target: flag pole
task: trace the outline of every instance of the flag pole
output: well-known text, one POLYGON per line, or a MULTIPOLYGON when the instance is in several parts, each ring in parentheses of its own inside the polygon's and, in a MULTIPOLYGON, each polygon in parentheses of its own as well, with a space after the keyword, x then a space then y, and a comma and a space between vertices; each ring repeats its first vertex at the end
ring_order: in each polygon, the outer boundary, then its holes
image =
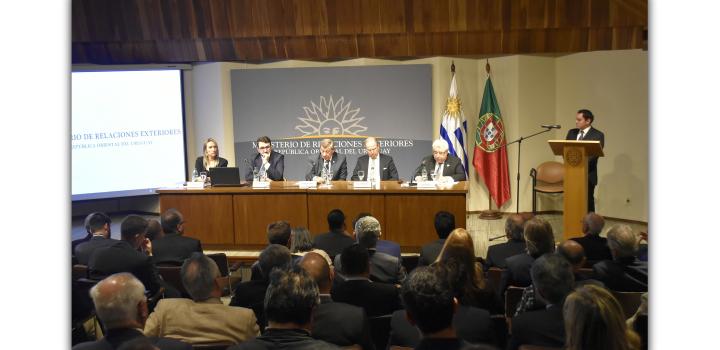
MULTIPOLYGON (((488 210, 484 210, 480 212, 480 219, 489 220, 496 220, 502 218, 502 213, 496 210, 492 209, 492 201, 491 194, 488 188, 488 210)), ((491 71, 489 63, 489 59, 486 58, 486 64, 485 69, 488 76, 489 76, 491 71)), ((454 63, 453 66, 454 68, 454 63)))

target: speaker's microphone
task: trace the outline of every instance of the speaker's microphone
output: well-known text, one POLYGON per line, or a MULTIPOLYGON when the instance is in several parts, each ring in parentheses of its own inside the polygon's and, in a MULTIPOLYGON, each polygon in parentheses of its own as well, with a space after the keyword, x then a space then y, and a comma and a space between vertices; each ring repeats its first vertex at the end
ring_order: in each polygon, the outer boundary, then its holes
POLYGON ((417 184, 415 183, 414 182, 415 174, 422 168, 425 166, 426 162, 424 159, 423 159, 420 165, 416 168, 414 172, 412 173, 410 182, 407 184, 410 186, 414 186, 417 184))
POLYGON ((557 124, 544 124, 540 127, 551 129, 561 129, 561 125, 557 124))

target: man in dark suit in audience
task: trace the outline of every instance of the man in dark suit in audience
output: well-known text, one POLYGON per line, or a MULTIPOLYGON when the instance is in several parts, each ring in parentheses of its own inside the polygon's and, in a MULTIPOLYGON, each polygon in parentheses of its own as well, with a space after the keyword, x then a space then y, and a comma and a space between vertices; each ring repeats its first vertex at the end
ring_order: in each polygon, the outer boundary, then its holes
MULTIPOLYGON (((292 234, 291 226, 287 221, 279 220, 269 224, 266 229, 268 242, 269 245, 275 244, 284 246, 290 249, 292 242, 292 234)), ((264 278, 260 270, 259 261, 255 261, 251 266, 251 280, 258 280, 264 278)), ((297 262, 299 260, 299 256, 293 256, 293 262, 297 262)))
MULTIPOLYGON (((94 304, 96 314, 104 326, 104 337, 100 340, 81 343, 74 346, 72 350, 106 350, 118 349, 122 344, 132 340, 145 337, 142 331, 148 316, 147 300, 145 296, 145 286, 130 273, 117 273, 102 280, 89 291, 94 304)), ((162 350, 173 350, 178 349, 188 350, 192 349, 191 345, 174 339, 150 337, 149 342, 162 350)))
MULTIPOLYGON (((355 226, 355 230, 357 238, 357 242, 368 250, 370 255, 370 276, 373 281, 385 283, 400 284, 406 278, 406 272, 399 258, 377 251, 376 245, 381 233, 380 223, 373 216, 367 216, 358 220, 355 226)), ((336 268, 344 273, 341 256, 341 254, 335 257, 334 264, 336 268)))
POLYGON ((165 295, 179 296, 178 292, 173 288, 162 282, 152 259, 152 248, 145 236, 147 228, 147 220, 137 215, 128 215, 121 224, 121 240, 110 246, 98 249, 91 255, 88 265, 90 277, 98 279, 120 272, 129 272, 136 276, 153 295, 157 292, 161 286, 166 288, 165 295))
POLYGON ((314 238, 314 248, 324 250, 333 259, 345 248, 355 243, 354 239, 346 231, 345 214, 339 209, 332 209, 327 216, 327 220, 329 228, 329 232, 318 235, 314 238))
POLYGON ((439 238, 421 247, 421 250, 418 262, 418 266, 426 266, 432 264, 437 258, 448 236, 455 228, 455 219, 454 215, 446 211, 440 211, 436 213, 434 221, 434 227, 439 238))
POLYGON ((484 269, 487 270, 492 267, 503 269, 507 268, 506 259, 512 256, 525 253, 526 249, 526 244, 523 235, 525 220, 520 214, 510 214, 506 220, 505 225, 505 233, 507 238, 507 242, 490 246, 487 253, 487 258, 485 261, 484 269))
POLYGON ((507 269, 503 271, 499 288, 499 296, 503 297, 508 286, 527 287, 532 283, 530 273, 531 266, 536 259, 546 253, 551 253, 555 251, 555 244, 554 237, 551 225, 546 221, 540 218, 536 217, 526 222, 524 229, 524 236, 527 246, 527 252, 515 255, 506 259, 507 269))
POLYGON ((636 254, 638 250, 638 239, 630 227, 626 225, 616 225, 609 230, 607 236, 608 245, 610 249, 613 259, 600 262, 593 265, 593 271, 596 278, 605 284, 608 289, 623 292, 648 292, 648 263, 637 259, 636 254))
POLYGON ((109 216, 101 212, 91 213, 86 222, 90 232, 92 232, 92 238, 85 242, 78 244, 75 248, 75 256, 79 264, 87 265, 92 254, 97 249, 106 247, 118 242, 117 240, 110 238, 111 232, 111 220, 109 216))
POLYGON ((313 314, 312 333, 313 338, 324 340, 339 346, 351 346, 355 344, 360 345, 364 349, 374 349, 364 311, 362 308, 345 303, 333 301, 330 293, 334 276, 333 270, 322 256, 313 252, 307 252, 298 264, 314 279, 319 288, 320 302, 313 314))
POLYGON ((435 266, 417 267, 403 285, 401 293, 407 319, 410 323, 418 328, 422 334, 422 338, 415 349, 460 349, 467 345, 457 337, 456 331, 453 326, 453 318, 458 306, 458 301, 454 296, 454 292, 441 270, 441 266, 435 266))
POLYGON ((583 237, 571 238, 583 246, 587 259, 591 265, 602 260, 611 260, 612 258, 610 251, 607 245, 607 239, 600 236, 600 234, 604 226, 604 218, 596 213, 592 212, 584 216, 582 225, 583 237))
POLYGON ((271 273, 265 300, 265 313, 269 324, 261 336, 230 347, 228 350, 255 349, 296 349, 300 350, 309 349, 340 349, 340 347, 322 340, 311 338, 312 315, 319 303, 319 292, 316 283, 302 268, 296 266, 290 270, 276 270, 271 273))
POLYGON ((269 283, 269 274, 274 269, 288 270, 292 264, 292 258, 289 249, 284 246, 276 244, 271 244, 260 253, 258 260, 258 268, 260 272, 260 278, 240 283, 236 287, 232 298, 229 304, 231 306, 238 306, 252 309, 255 313, 258 325, 262 331, 265 327, 266 323, 263 306, 266 290, 269 283))
POLYGON ((84 237, 71 241, 71 252, 73 259, 73 264, 77 263, 77 259, 75 257, 75 250, 78 245, 88 241, 93 237, 92 229, 90 228, 89 223, 90 220, 94 215, 100 212, 94 212, 85 217, 84 226, 86 233, 84 237))
POLYGON ((155 241, 157 239, 164 237, 164 233, 163 232, 161 223, 158 220, 154 219, 149 219, 148 222, 148 230, 146 236, 151 242, 155 241))
POLYGON ((561 348, 565 342, 565 331, 563 317, 563 303, 566 296, 572 291, 574 284, 574 279, 571 265, 565 258, 558 254, 547 254, 540 257, 533 263, 531 272, 533 284, 535 288, 536 297, 545 302, 546 307, 540 310, 525 312, 513 318, 511 324, 511 336, 508 349, 513 350, 518 349, 520 345, 532 345, 561 348))
MULTIPOLYGON (((397 257, 398 259, 402 259, 401 254, 401 248, 399 244, 393 241, 388 240, 384 240, 379 238, 376 245, 376 251, 384 253, 397 257)), ((372 214, 367 212, 362 212, 352 221, 353 233, 352 237, 356 240, 357 234, 354 229, 357 222, 360 219, 367 216, 372 216, 372 214)))
POLYGON ((370 181, 372 178, 376 182, 387 180, 398 180, 399 178, 392 156, 380 153, 380 148, 375 137, 368 137, 364 142, 364 144, 367 154, 359 157, 357 161, 351 177, 352 181, 359 181, 358 172, 359 171, 363 170, 365 175, 364 180, 370 181))
POLYGON ((184 220, 183 216, 178 210, 171 208, 162 213, 161 218, 161 225, 165 236, 152 242, 154 258, 156 263, 169 263, 179 265, 193 253, 196 252, 202 253, 201 242, 194 238, 184 236, 184 220))
POLYGON ((390 314, 394 311, 400 309, 400 304, 398 288, 391 284, 370 281, 370 269, 368 249, 358 244, 354 244, 344 250, 338 257, 342 259, 343 271, 345 280, 334 285, 331 292, 332 298, 335 301, 343 302, 362 307, 365 311, 368 317, 380 316, 390 314))

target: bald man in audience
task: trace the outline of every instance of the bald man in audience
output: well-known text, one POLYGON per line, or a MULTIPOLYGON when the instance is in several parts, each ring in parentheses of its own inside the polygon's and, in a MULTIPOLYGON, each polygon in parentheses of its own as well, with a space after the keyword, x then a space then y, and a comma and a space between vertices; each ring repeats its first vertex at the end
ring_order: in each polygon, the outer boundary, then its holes
POLYGON ((612 259, 606 238, 601 237, 600 235, 605 223, 603 217, 593 212, 590 212, 584 216, 582 223, 582 230, 585 236, 581 237, 571 238, 583 246, 587 259, 591 265, 599 261, 612 259))
POLYGON ((507 242, 493 245, 488 248, 487 256, 484 267, 486 270, 492 267, 503 269, 507 268, 506 259, 515 255, 525 253, 526 249, 526 244, 523 235, 525 220, 521 214, 510 214, 506 220, 505 225, 505 233, 507 238, 507 242))
POLYGON ((111 220, 109 216, 101 212, 96 212, 89 215, 87 219, 87 226, 89 231, 92 232, 92 237, 87 241, 77 245, 74 252, 78 263, 84 265, 88 265, 91 254, 97 249, 109 246, 118 242, 118 240, 112 239, 110 238, 111 232, 111 220))
MULTIPOLYGON (((141 332, 145 324, 148 314, 147 299, 144 293, 145 289, 144 285, 130 273, 120 273, 109 276, 96 284, 89 292, 94 304, 96 314, 104 326, 104 337, 100 340, 81 343, 74 346, 72 350, 97 350, 118 349, 123 343, 146 336, 141 332)), ((177 349, 190 350, 192 345, 173 339, 150 337, 150 342, 162 350, 173 350, 177 349)))
POLYGON ((607 288, 615 291, 626 292, 648 292, 648 267, 647 262, 639 261, 636 256, 638 249, 638 238, 628 225, 615 225, 608 231, 607 238, 608 246, 612 256, 612 260, 606 260, 593 265, 594 274, 597 279, 605 284, 607 288))
POLYGON ((362 308, 345 303, 333 301, 330 293, 334 276, 334 272, 332 268, 322 256, 313 252, 308 252, 302 259, 299 264, 318 285, 320 298, 320 303, 314 311, 313 316, 312 334, 313 338, 320 339, 341 346, 351 346, 358 343, 364 349, 374 349, 364 311, 362 308))
POLYGON ((179 298, 163 299, 159 301, 153 312, 149 317, 144 329, 145 336, 159 336, 177 339, 193 344, 202 344, 220 342, 226 342, 239 343, 259 335, 259 329, 254 312, 248 308, 224 305, 220 298, 222 294, 222 288, 219 282, 220 274, 219 268, 214 261, 201 253, 194 252, 183 264, 181 270, 181 276, 183 285, 192 299, 179 298))

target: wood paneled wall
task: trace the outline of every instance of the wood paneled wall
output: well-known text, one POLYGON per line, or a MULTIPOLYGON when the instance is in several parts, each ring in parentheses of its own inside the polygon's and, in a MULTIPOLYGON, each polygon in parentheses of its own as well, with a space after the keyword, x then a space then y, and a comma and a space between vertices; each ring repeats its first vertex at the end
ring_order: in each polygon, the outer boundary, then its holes
POLYGON ((435 56, 479 56, 483 55, 557 53, 603 50, 647 48, 648 0, 72 0, 72 63, 97 63, 101 64, 230 61, 262 62, 291 59, 320 60, 337 60, 361 57, 401 59, 435 56))

